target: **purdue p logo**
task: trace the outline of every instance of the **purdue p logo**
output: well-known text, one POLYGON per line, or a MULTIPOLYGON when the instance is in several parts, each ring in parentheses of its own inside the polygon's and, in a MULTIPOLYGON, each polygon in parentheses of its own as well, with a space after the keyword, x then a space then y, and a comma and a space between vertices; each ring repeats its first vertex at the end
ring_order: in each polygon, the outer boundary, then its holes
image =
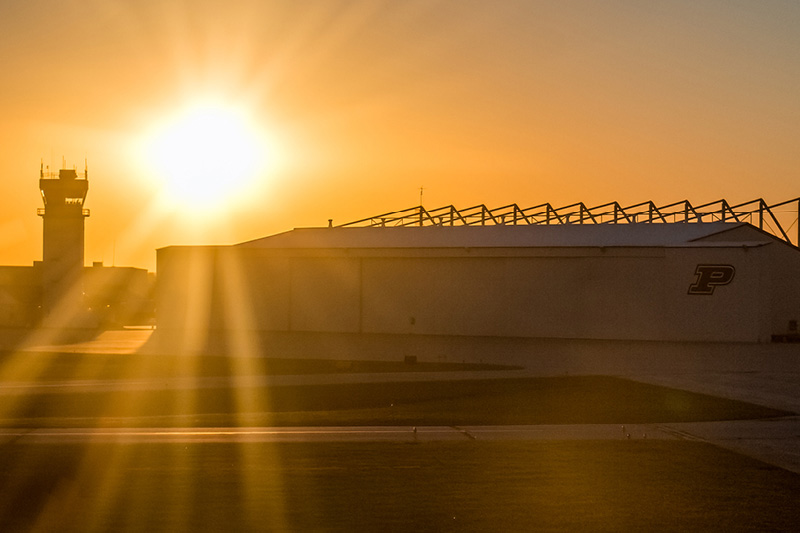
POLYGON ((735 273, 735 268, 730 265, 697 265, 695 272, 697 277, 694 283, 688 288, 688 295, 712 295, 716 287, 729 284, 733 280, 735 273))

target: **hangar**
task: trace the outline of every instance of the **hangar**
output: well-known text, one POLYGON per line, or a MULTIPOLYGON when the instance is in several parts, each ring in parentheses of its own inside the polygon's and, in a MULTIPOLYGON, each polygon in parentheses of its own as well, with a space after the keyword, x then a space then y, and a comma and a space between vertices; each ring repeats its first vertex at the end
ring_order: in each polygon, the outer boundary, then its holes
MULTIPOLYGON (((491 210, 481 206, 459 211, 451 206, 429 211, 420 206, 338 226, 303 228, 231 246, 173 246, 157 250, 157 342, 160 349, 195 352, 292 353, 314 357, 355 351, 370 358, 427 355, 431 346, 443 346, 448 339, 479 343, 489 339, 562 339, 760 343, 794 336, 800 316, 800 253, 779 222, 785 207, 800 206, 799 199, 768 206, 762 199, 733 207, 724 200, 696 208, 687 201, 660 207, 650 202, 624 208, 615 203, 588 209, 583 203, 556 209, 548 204, 526 209, 513 205, 491 210)), ((438 360, 449 358, 440 350, 438 360)))

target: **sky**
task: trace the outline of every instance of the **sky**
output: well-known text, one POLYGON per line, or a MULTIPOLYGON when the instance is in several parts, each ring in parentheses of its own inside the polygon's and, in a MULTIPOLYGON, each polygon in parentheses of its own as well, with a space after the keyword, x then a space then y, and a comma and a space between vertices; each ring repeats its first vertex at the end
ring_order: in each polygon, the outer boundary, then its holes
POLYGON ((0 2, 0 171, 5 194, 0 197, 0 265, 27 265, 41 258, 39 167, 89 169, 85 261, 156 269, 156 248, 187 244, 232 244, 300 227, 338 224, 418 205, 422 186, 424 207, 488 205, 587 204, 689 201, 700 204, 724 198, 737 203, 761 197, 772 203, 799 197, 800 157, 800 3, 788 0, 595 1, 479 0, 299 1, 175 0, 31 0, 0 2), (191 133, 203 126, 176 126, 195 105, 228 110, 252 136, 240 138, 235 131, 201 142, 191 133), (172 186, 164 158, 190 172, 193 188, 215 181, 211 194, 199 199, 172 186), (249 156, 257 157, 247 181, 234 183, 233 173, 249 156), (227 144, 255 147, 256 154, 217 149, 227 144), (165 130, 186 141, 183 146, 164 144, 165 130))

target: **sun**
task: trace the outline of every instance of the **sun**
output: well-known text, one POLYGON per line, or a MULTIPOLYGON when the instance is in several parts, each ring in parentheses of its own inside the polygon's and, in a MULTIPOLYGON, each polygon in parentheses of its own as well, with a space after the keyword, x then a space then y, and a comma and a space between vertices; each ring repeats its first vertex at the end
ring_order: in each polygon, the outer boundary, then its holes
POLYGON ((242 109, 221 103, 204 101, 192 104, 164 121, 147 134, 144 143, 146 164, 158 183, 162 201, 175 210, 209 213, 227 209, 237 200, 247 196, 266 169, 269 158, 269 144, 265 135, 242 109))

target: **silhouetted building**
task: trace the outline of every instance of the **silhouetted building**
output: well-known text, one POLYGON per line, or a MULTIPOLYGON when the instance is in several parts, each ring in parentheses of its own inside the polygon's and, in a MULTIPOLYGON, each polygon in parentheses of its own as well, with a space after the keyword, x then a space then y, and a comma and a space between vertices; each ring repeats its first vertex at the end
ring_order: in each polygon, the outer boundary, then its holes
POLYGON ((0 266, 0 327, 15 328, 30 328, 37 324, 40 318, 40 311, 42 299, 42 286, 41 265, 38 261, 34 266, 0 266))
POLYGON ((422 227, 413 216, 407 227, 391 227, 382 216, 369 227, 304 228, 233 246, 172 246, 158 250, 158 336, 164 350, 294 353, 318 358, 337 350, 340 355, 399 358, 406 354, 459 360, 460 355, 448 353, 447 340, 528 339, 749 342, 765 342, 796 331, 800 312, 800 252, 793 244, 730 216, 726 222, 574 223, 580 213, 541 223, 497 218, 469 225, 467 219, 450 218, 452 226, 437 218, 422 227))
MULTIPOLYGON (((152 322, 154 277, 144 269, 129 267, 105 267, 100 263, 94 263, 92 267, 84 267, 84 223, 90 212, 83 207, 88 191, 87 171, 80 177, 75 169, 62 169, 55 174, 41 168, 39 183, 44 205, 36 212, 43 218, 43 259, 30 266, 0 266, 0 329, 25 329, 44 326, 50 328, 83 328, 112 327, 135 324, 146 324, 152 322)), ((0 338, 17 338, 12 334, 3 334, 0 338)))
MULTIPOLYGON (((40 173, 39 185, 44 204, 38 211, 43 220, 42 303, 43 318, 48 321, 59 306, 64 307, 67 303, 73 306, 80 306, 83 298, 82 276, 84 264, 84 222, 90 211, 83 207, 88 190, 88 170, 81 179, 75 169, 61 169, 57 174, 46 172, 42 169, 40 173)), ((56 321, 61 321, 61 317, 54 317, 56 321)))
POLYGON ((83 277, 84 302, 90 313, 100 327, 109 328, 131 325, 144 325, 153 323, 154 311, 154 297, 155 275, 141 268, 104 266, 102 262, 93 262, 92 266, 83 268, 83 277))

